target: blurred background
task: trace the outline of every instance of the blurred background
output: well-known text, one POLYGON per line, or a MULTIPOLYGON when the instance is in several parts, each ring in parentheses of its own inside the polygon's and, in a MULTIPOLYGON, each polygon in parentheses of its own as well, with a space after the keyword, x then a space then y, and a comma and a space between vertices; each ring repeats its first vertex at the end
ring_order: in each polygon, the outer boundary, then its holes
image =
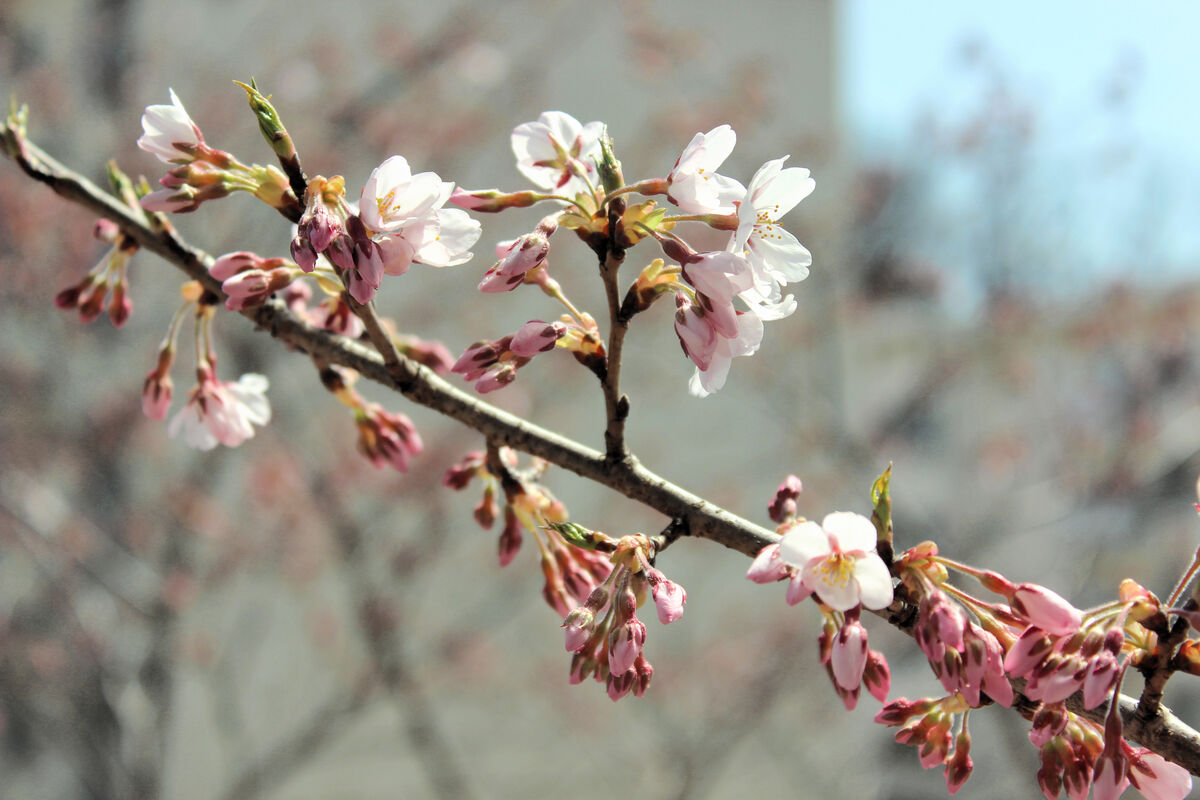
MULTIPOLYGON (((626 353, 631 445, 651 469, 761 524, 774 489, 789 471, 803 478, 802 514, 868 509, 870 481, 891 461, 898 548, 935 538, 947 555, 1051 586, 1083 607, 1107 600, 1126 575, 1165 596, 1195 551, 1200 395, 1194 332, 1200 312, 1200 157, 1193 44, 1200 8, 1184 2, 892 3, 881 0, 694 0, 288 3, 7 0, 0 4, 0 89, 30 105, 30 138, 98 183, 108 158, 155 181, 163 165, 135 148, 141 110, 177 91, 209 142, 248 161, 272 162, 234 79, 256 78, 281 111, 310 174, 343 174, 354 196, 373 167, 393 152, 466 187, 524 188, 509 151, 510 128, 552 108, 608 123, 628 179, 663 177, 693 133, 730 122, 740 142, 722 172, 746 182, 763 161, 785 154, 813 171, 818 188, 787 220, 815 257, 794 317, 770 324, 758 355, 735 361, 727 387, 705 401, 691 398, 667 303, 636 319, 626 353)), ((241 448, 196 453, 141 416, 139 391, 175 305, 180 274, 148 253, 134 257, 132 320, 116 333, 105 318, 87 326, 50 302, 102 256, 89 216, 0 164, 0 797, 7 798, 498 798, 524 796, 703 798, 764 794, 804 798, 942 797, 944 781, 872 721, 876 702, 845 714, 816 659, 817 613, 743 579, 746 559, 705 542, 680 541, 658 564, 689 591, 688 614, 668 629, 651 620, 646 654, 657 670, 647 697, 612 703, 596 683, 570 687, 558 620, 540 598, 541 578, 532 546, 501 571, 495 537, 471 519, 478 494, 441 489, 442 472, 482 441, 431 413, 364 386, 364 394, 412 417, 428 446, 408 475, 376 471, 354 451, 354 421, 321 387, 310 364, 231 315, 217 318, 221 378, 267 373, 275 419, 241 448)), ((535 208, 487 218, 475 261, 453 270, 418 269, 386 283, 378 303, 403 331, 443 341, 452 352, 559 312, 536 291, 486 297, 474 290, 495 242, 528 231, 544 212, 535 208)), ((597 446, 604 409, 594 379, 566 356, 544 356, 489 400, 597 446)), ((959 797, 1035 796, 1036 753, 1016 715, 992 710, 971 716, 976 773, 959 797)), ((240 195, 176 219, 184 236, 206 250, 285 255, 291 230, 270 209, 240 195)), ((554 469, 545 479, 579 523, 616 534, 660 530, 666 519, 554 469)), ((917 649, 877 623, 871 641, 891 659, 895 697, 941 693, 917 649)), ((598 312, 604 303, 585 247, 556 236, 552 270, 578 304, 598 312)), ((1197 722, 1197 689, 1179 677, 1166 698, 1183 719, 1197 722)), ((177 407, 190 386, 188 347, 175 370, 177 407)), ((659 253, 649 246, 631 252, 629 275, 659 253)))

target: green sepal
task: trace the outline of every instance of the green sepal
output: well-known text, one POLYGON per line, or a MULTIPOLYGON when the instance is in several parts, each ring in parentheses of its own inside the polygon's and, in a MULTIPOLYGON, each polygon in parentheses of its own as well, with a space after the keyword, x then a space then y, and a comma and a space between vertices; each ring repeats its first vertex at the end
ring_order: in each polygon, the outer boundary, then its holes
POLYGON ((874 483, 871 489, 871 497, 873 508, 871 520, 877 530, 877 548, 886 563, 890 563, 893 555, 893 534, 892 507, 890 493, 890 483, 892 464, 889 465, 874 483))
POLYGON ((262 134, 275 153, 282 159, 293 159, 297 155, 294 145, 277 111, 270 101, 270 96, 263 95, 257 88, 255 81, 251 78, 250 83, 246 84, 239 81, 233 81, 246 91, 250 107, 257 118, 262 134))

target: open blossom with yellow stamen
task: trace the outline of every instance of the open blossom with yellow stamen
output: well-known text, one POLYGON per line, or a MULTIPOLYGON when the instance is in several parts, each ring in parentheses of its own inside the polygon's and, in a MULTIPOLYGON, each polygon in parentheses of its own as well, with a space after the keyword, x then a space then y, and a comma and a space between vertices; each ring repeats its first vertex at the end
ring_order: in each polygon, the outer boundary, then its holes
POLYGON ((811 254, 794 236, 779 224, 780 219, 813 191, 815 184, 806 168, 782 168, 787 156, 767 162, 756 172, 738 209, 738 227, 728 249, 745 256, 750 263, 755 279, 755 286, 739 294, 761 318, 770 320, 788 316, 797 308, 793 297, 782 295, 781 287, 806 279, 812 260, 811 254))
POLYGON ((804 588, 817 595, 821 602, 838 611, 847 611, 860 604, 869 609, 881 609, 892 603, 893 591, 890 573, 875 549, 877 532, 868 518, 852 512, 835 512, 826 516, 821 524, 808 521, 797 524, 786 533, 780 543, 779 555, 782 560, 800 569, 804 588))

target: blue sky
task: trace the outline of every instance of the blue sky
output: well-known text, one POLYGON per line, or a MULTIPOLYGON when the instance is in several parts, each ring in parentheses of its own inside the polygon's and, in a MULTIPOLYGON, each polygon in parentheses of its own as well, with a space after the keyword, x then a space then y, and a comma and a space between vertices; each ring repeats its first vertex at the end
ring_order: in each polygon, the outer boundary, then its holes
MULTIPOLYGON (((913 147, 914 118, 924 109, 949 126, 983 107, 985 70, 967 67, 960 54, 966 41, 982 42, 988 63, 997 64, 1014 94, 1036 110, 1037 133, 1029 154, 1029 192, 1069 210, 1068 240, 1077 245, 1076 262, 1064 273, 1076 276, 1081 272, 1109 277, 1134 270, 1139 278, 1180 277, 1200 262, 1200 110, 1200 58, 1196 54, 1195 36, 1200 27, 1200 2, 1119 3, 1104 0, 1020 1, 984 4, 944 0, 846 0, 842 8, 842 68, 844 115, 858 153, 870 159, 886 154, 901 157, 913 147), (1116 108, 1103 102, 1106 88, 1119 79, 1130 88, 1127 102, 1116 108), (1132 242, 1140 236, 1151 244, 1132 242)), ((952 207, 964 185, 951 164, 934 184, 942 202, 952 207)), ((927 254, 946 261, 945 252, 927 254)))

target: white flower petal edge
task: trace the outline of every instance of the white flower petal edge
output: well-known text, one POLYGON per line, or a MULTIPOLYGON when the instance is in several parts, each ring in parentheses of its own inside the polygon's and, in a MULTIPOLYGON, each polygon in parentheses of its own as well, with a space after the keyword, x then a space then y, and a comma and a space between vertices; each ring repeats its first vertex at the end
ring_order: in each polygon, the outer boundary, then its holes
POLYGON ((690 213, 716 213, 727 214, 735 211, 735 204, 746 196, 746 189, 736 180, 720 175, 716 171, 730 155, 736 143, 736 134, 729 125, 721 125, 705 133, 697 133, 681 154, 667 179, 669 184, 669 199, 681 209, 690 213))
POLYGON ((191 119, 179 98, 173 89, 169 89, 171 100, 170 105, 160 104, 147 106, 141 119, 143 134, 137 141, 137 146, 168 164, 183 163, 189 160, 183 152, 174 147, 175 143, 199 144, 202 140, 198 128, 191 119))
POLYGON ((858 551, 867 552, 875 551, 877 532, 873 524, 865 516, 852 512, 832 512, 823 519, 821 526, 829 536, 832 544, 835 536, 837 546, 844 552, 858 551))

